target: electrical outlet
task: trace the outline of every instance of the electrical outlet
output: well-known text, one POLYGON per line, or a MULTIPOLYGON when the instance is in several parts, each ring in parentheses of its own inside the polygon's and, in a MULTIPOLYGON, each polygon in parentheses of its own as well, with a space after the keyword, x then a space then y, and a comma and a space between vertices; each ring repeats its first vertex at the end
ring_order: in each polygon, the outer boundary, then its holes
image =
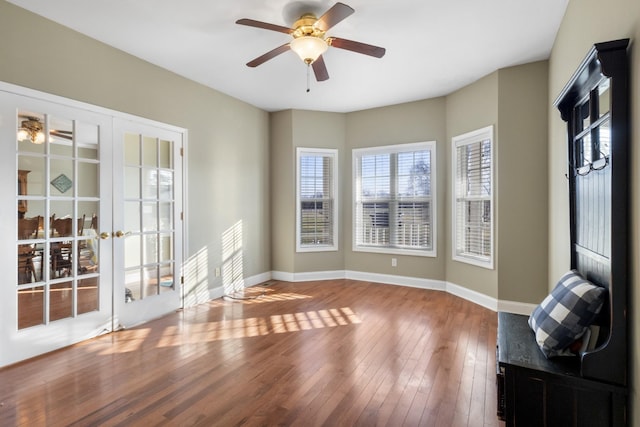
POLYGON ((396 258, 392 258, 391 261, 391 266, 393 267, 397 267, 397 260, 396 258))
POLYGON ((221 272, 219 267, 217 268, 215 268, 215 277, 220 277, 221 272))

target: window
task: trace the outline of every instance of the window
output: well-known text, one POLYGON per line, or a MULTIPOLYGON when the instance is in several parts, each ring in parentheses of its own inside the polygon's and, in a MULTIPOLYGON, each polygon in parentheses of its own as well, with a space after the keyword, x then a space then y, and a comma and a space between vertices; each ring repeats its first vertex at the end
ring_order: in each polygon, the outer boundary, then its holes
POLYGON ((329 251, 338 249, 337 234, 337 181, 336 177, 338 152, 334 149, 321 149, 297 148, 297 215, 297 252, 316 251, 329 251))
POLYGON ((492 152, 493 126, 485 128, 452 138, 453 158, 452 170, 454 174, 453 181, 454 185, 453 192, 453 258, 457 260, 493 269, 493 167, 492 152))
POLYGON ((436 256, 435 239, 435 197, 433 193, 435 186, 435 152, 436 142, 426 142, 353 150, 354 192, 354 230, 353 251, 377 252, 430 256, 436 256))

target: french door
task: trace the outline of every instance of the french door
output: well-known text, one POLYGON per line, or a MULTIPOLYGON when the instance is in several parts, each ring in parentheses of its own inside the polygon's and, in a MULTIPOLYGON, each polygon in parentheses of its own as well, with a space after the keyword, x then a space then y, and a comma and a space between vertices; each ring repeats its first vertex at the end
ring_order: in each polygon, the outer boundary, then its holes
POLYGON ((114 175, 113 182, 114 199, 119 201, 113 205, 114 221, 114 253, 123 255, 114 258, 114 272, 115 276, 114 299, 115 318, 118 327, 127 327, 156 317, 179 308, 182 303, 181 293, 182 225, 182 160, 183 132, 116 118, 114 125, 114 139, 119 142, 114 147, 114 169, 121 172, 114 175))
POLYGON ((181 152, 183 133, 172 128, 117 118, 102 110, 98 111, 45 98, 6 91, 0 85, 0 198, 0 233, 0 261, 5 280, 0 289, 0 367, 169 312, 181 306, 182 227, 180 217, 182 206, 182 169, 181 152))

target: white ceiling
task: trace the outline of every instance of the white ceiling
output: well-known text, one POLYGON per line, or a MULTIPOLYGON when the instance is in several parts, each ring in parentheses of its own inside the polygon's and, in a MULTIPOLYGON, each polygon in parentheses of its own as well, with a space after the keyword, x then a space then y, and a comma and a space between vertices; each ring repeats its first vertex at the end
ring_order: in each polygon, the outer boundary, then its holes
POLYGON ((287 52, 255 68, 246 67, 247 62, 290 40, 286 34, 234 24, 237 19, 247 18, 288 27, 304 12, 311 11, 320 16, 334 4, 334 0, 301 1, 283 0, 260 1, 256 0, 7 0, 12 3, 171 71, 268 111, 277 111, 290 108, 322 111, 347 112, 446 95, 498 69, 547 58, 569 0, 343 0, 356 12, 329 30, 327 35, 358 41, 386 48, 386 55, 379 59, 331 47, 323 56, 330 76, 328 81, 317 83, 311 72, 311 92, 306 92, 306 65, 292 52, 287 52))

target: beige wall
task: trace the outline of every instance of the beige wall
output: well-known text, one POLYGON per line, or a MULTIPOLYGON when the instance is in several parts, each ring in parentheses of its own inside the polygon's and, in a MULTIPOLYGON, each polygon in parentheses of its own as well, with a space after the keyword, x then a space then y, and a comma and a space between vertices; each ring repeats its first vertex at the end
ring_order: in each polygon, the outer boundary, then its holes
POLYGON ((496 172, 497 216, 498 298, 503 301, 514 301, 538 304, 549 293, 546 285, 548 248, 547 232, 547 186, 548 88, 548 61, 533 63, 499 70, 498 105, 499 123, 496 150, 498 167, 496 172))
MULTIPOLYGON (((499 147, 498 102, 498 91, 499 85, 498 72, 495 72, 447 97, 446 121, 447 141, 446 148, 447 158, 451 159, 452 153, 450 140, 455 136, 492 125, 494 126, 494 145, 499 147)), ((446 231, 447 240, 446 253, 446 263, 447 281, 486 295, 494 298, 498 298, 498 270, 500 266, 498 256, 494 260, 495 269, 488 269, 452 260, 451 254, 452 248, 450 243, 452 239, 450 221, 448 221, 446 231)), ((446 202, 448 208, 452 205, 451 195, 451 183, 447 183, 446 202)), ((501 170, 500 160, 494 153, 495 171, 501 170)), ((495 252, 499 253, 498 239, 495 239, 495 252)), ((496 218, 495 224, 499 222, 500 218, 496 218)), ((450 207, 446 212, 451 212, 450 207)), ((446 163, 450 165, 450 160, 446 163)))
POLYGON ((338 160, 337 175, 338 183, 344 182, 342 170, 345 159, 345 115, 338 113, 316 112, 296 110, 287 110, 271 114, 271 151, 272 219, 272 249, 273 271, 292 273, 299 273, 344 270, 344 230, 342 217, 343 207, 341 200, 343 186, 339 186, 339 193, 336 197, 339 202, 339 230, 338 251, 296 253, 296 226, 296 151, 297 147, 312 148, 329 148, 338 150, 338 160))
POLYGON ((302 111, 286 111, 272 114, 271 127, 273 250, 273 270, 294 273, 343 270, 391 275, 449 282, 494 298, 527 303, 539 303, 547 293, 547 215, 547 61, 542 61, 498 71, 446 97, 420 101, 343 114, 302 111), (414 142, 437 141, 437 257, 405 256, 352 251, 352 149, 414 142), (496 200, 497 212, 495 269, 487 269, 452 260, 449 242, 451 209, 450 188, 451 137, 495 124, 496 200), (295 254, 295 150, 297 146, 338 148, 342 172, 340 176, 341 206, 341 229, 340 251, 331 253, 295 254), (391 258, 397 258, 397 267, 392 267, 391 258))
POLYGON ((295 150, 293 146, 293 109, 270 114, 270 153, 271 157, 270 178, 272 200, 271 207, 271 269, 275 271, 293 273, 295 270, 294 266, 295 240, 295 150))
MULTIPOLYGON (((569 3, 550 57, 549 90, 550 105, 557 96, 594 43, 624 38, 631 38, 630 54, 631 62, 631 205, 631 270, 629 318, 631 323, 630 340, 630 360, 631 378, 630 405, 631 415, 629 425, 640 426, 640 394, 638 390, 640 383, 640 336, 639 317, 636 310, 640 305, 640 267, 638 255, 640 251, 640 170, 640 125, 640 72, 640 51, 637 44, 640 39, 640 3, 636 0, 612 0, 605 2, 594 0, 574 0, 569 3)), ((565 126, 557 112, 551 109, 549 119, 549 283, 549 288, 569 266, 568 202, 567 185, 564 175, 567 171, 566 137, 565 126)))
POLYGON ((345 160, 345 174, 346 180, 343 188, 345 259, 345 266, 347 270, 439 280, 445 280, 445 273, 443 260, 446 255, 444 249, 446 219, 444 197, 437 199, 437 258, 378 254, 352 251, 352 195, 351 178, 353 173, 351 153, 351 149, 407 143, 429 141, 436 141, 436 155, 437 161, 436 170, 437 194, 443 195, 446 189, 445 120, 445 98, 436 98, 427 100, 350 113, 347 116, 347 130, 345 160), (397 267, 391 267, 391 257, 397 258, 397 267))
POLYGON ((187 283, 187 287, 195 286, 212 288, 221 284, 213 271, 222 264, 222 236, 229 228, 242 226, 243 244, 243 271, 245 278, 270 271, 269 160, 269 118, 266 112, 181 77, 102 44, 0 0, 0 81, 6 82, 183 127, 189 129, 189 143, 187 153, 188 205, 185 210, 189 226, 188 234, 187 267, 198 272, 185 276, 198 282, 187 283))

